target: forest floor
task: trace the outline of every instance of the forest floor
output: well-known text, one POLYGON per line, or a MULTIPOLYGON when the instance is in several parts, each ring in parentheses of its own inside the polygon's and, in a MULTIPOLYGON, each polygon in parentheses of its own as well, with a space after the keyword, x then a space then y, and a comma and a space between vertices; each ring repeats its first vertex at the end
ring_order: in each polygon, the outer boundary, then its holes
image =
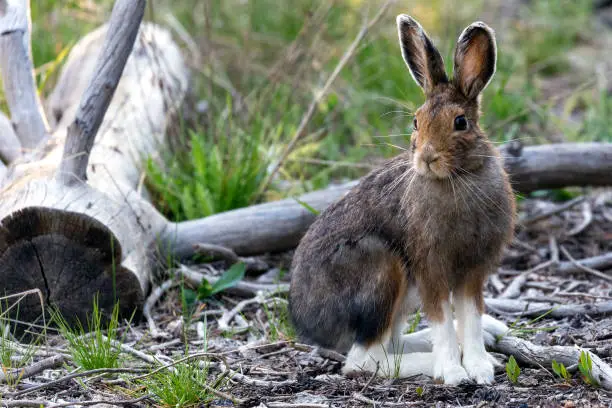
MULTIPOLYGON (((288 318, 284 293, 290 275, 280 273, 287 268, 292 254, 244 259, 256 272, 248 272, 245 279, 226 294, 214 296, 203 302, 191 303, 188 281, 173 280, 153 295, 160 300, 151 312, 152 325, 136 324, 120 327, 115 337, 122 343, 119 364, 126 372, 117 373, 112 370, 86 371, 77 378, 69 378, 75 367, 73 350, 62 336, 50 334, 46 345, 36 348, 30 366, 42 361, 49 369, 21 379, 16 371, 8 385, 0 386, 3 406, 17 406, 17 401, 55 406, 71 406, 67 401, 102 401, 123 406, 207 406, 304 407, 413 406, 460 407, 607 407, 612 406, 612 391, 586 383, 572 365, 567 364, 570 378, 563 380, 549 366, 523 360, 517 349, 520 372, 514 383, 506 373, 507 354, 494 354, 503 362, 491 387, 465 383, 455 387, 437 384, 427 377, 404 379, 373 378, 371 374, 344 377, 340 371, 344 357, 337 353, 300 344, 294 336, 288 318), (267 293, 251 292, 243 282, 258 283, 267 293), (190 384, 201 393, 189 404, 189 389, 184 384, 190 384), (165 365, 177 366, 173 375, 166 369, 151 371, 165 365), (182 369, 206 372, 203 378, 190 371, 182 378, 182 369), (180 361, 192 355, 184 364, 180 361), (54 357, 62 361, 49 362, 54 357)), ((486 311, 512 328, 513 334, 541 346, 578 346, 590 351, 612 365, 612 319, 604 312, 612 310, 612 258, 593 258, 612 253, 612 194, 604 189, 577 196, 569 202, 559 203, 543 198, 520 200, 521 223, 514 242, 506 252, 502 266, 487 284, 487 298, 499 300, 486 311), (591 305, 585 310, 577 307, 564 312, 565 317, 557 317, 554 312, 560 305, 591 305), (595 265, 601 269, 599 277, 595 265), (589 259, 600 259, 594 264, 589 259)), ((182 265, 182 270, 211 274, 230 266, 218 261, 203 265, 182 265)), ((419 330, 428 324, 425 318, 413 322, 413 328, 419 330)), ((16 360, 24 351, 13 350, 12 358, 16 360)))

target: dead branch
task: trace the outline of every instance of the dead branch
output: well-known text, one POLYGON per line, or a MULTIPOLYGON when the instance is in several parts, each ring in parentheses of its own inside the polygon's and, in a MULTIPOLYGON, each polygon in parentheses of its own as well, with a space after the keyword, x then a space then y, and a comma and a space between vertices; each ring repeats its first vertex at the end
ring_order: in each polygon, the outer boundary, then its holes
MULTIPOLYGON (((10 121, 3 113, 0 113, 0 160, 2 163, 7 165, 13 162, 21 156, 22 150, 21 143, 18 138, 10 121)), ((4 178, 6 174, 0 174, 0 181, 4 178)))
POLYGON ((39 361, 26 367, 12 370, 8 369, 0 371, 0 383, 10 381, 11 378, 18 378, 21 380, 34 376, 45 370, 56 368, 62 365, 66 360, 65 356, 60 354, 39 361))
POLYGON ((58 179, 65 184, 87 180, 87 166, 96 135, 117 87, 128 58, 131 53, 144 13, 146 0, 117 0, 114 5, 105 42, 97 63, 93 76, 83 96, 74 121, 69 127, 62 157, 62 161, 57 174, 58 179))
POLYGON ((528 192, 543 189, 563 188, 569 186, 607 186, 612 185, 612 143, 560 143, 554 144, 528 147, 516 150, 508 144, 501 147, 505 168, 511 176, 512 184, 515 190, 519 192, 528 192))
POLYGON ((572 261, 560 262, 556 270, 557 273, 565 275, 574 273, 582 271, 581 266, 584 267, 594 269, 607 269, 612 268, 612 252, 605 254, 580 260, 572 261))
MULTIPOLYGON (((22 146, 27 149, 32 149, 48 137, 49 131, 48 125, 37 93, 34 76, 34 71, 30 46, 30 0, 0 0, 0 67, 5 94, 11 114, 11 122, 22 146)), ((3 140, 8 136, 3 135, 3 140)))
POLYGON ((564 246, 560 246, 560 249, 563 253, 578 270, 584 272, 588 273, 598 278, 603 279, 607 281, 612 282, 612 276, 607 275, 597 270, 584 265, 574 259, 564 246))
MULTIPOLYGON (((560 346, 544 346, 536 345, 528 341, 517 337, 507 336, 502 336, 491 348, 496 351, 500 352, 509 356, 514 356, 520 363, 525 364, 547 367, 551 367, 553 360, 559 363, 563 363, 567 368, 578 363, 582 349, 578 347, 560 346)), ((595 354, 589 352, 593 365, 592 373, 594 378, 598 380, 602 387, 607 390, 612 390, 612 368, 595 354)))
POLYGON ((536 317, 545 314, 554 318, 560 318, 579 315, 588 315, 592 316, 612 313, 612 302, 599 302, 587 304, 553 305, 543 302, 530 302, 522 300, 491 298, 485 298, 485 304, 490 310, 497 313, 502 313, 514 316, 536 317))
MULTIPOLYGON (((169 225, 163 237, 164 248, 169 248, 177 259, 193 256, 193 242, 204 242, 230 248, 240 255, 257 254, 287 250, 295 247, 307 229, 314 220, 316 216, 294 199, 287 199, 218 214, 198 220, 187 221, 169 225)), ((566 143, 527 147, 519 151, 505 152, 504 163, 516 191, 522 193, 527 193, 538 189, 574 186, 591 186, 612 185, 612 143, 566 143)), ((356 181, 303 195, 299 199, 319 212, 339 199, 358 183, 356 181)), ((510 148, 502 146, 502 152, 510 148)), ((572 206, 580 202, 576 199, 572 206)))

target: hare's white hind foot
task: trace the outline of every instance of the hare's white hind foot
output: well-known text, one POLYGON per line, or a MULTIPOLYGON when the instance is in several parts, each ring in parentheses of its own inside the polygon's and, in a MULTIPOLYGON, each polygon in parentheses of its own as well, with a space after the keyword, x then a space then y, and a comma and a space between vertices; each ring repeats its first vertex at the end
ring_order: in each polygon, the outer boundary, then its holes
POLYGON ((349 352, 342 370, 345 375, 365 372, 374 373, 378 371, 378 375, 382 377, 397 378, 404 378, 419 375, 423 375, 432 376, 433 358, 433 353, 422 353, 394 354, 384 346, 380 344, 367 348, 355 344, 349 352))

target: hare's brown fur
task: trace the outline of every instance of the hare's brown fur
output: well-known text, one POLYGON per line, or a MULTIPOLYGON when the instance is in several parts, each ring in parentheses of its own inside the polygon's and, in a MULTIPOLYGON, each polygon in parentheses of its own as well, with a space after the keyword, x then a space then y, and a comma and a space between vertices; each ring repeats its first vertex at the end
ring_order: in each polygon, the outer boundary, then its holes
MULTIPOLYGON (((392 327, 393 321, 406 317, 402 305, 409 286, 417 284, 424 311, 432 322, 443 319, 441 303, 448 300, 450 291, 474 298, 482 313, 482 287, 487 275, 498 264, 504 246, 512 236, 515 210, 512 190, 498 153, 478 126, 479 101, 463 83, 445 80, 443 72, 436 77, 423 75, 426 93, 426 101, 416 113, 418 130, 413 133, 411 148, 375 169, 344 197, 320 214, 300 243, 293 260, 290 305, 294 324, 303 338, 329 348, 345 351, 354 343, 368 345, 382 340, 392 327), (459 115, 465 115, 470 125, 467 131, 458 132, 453 129, 453 121, 459 115), (422 163, 415 163, 425 154, 435 154, 436 159, 428 164, 430 171, 419 169, 422 163)), ((470 54, 468 50, 465 57, 476 61, 463 66, 463 70, 476 69, 480 53, 470 54)), ((437 65, 435 59, 428 67, 437 65)), ((478 75, 469 71, 466 75, 478 75)))

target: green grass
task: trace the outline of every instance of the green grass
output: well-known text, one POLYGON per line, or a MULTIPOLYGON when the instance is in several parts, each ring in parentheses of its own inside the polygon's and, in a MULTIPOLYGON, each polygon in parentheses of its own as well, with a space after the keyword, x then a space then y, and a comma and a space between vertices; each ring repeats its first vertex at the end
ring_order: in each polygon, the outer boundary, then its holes
POLYGON ((115 346, 115 342, 122 342, 118 332, 119 318, 119 309, 118 304, 115 305, 109 318, 103 317, 103 312, 99 309, 97 299, 94 299, 91 315, 87 319, 85 328, 78 319, 75 325, 69 323, 58 311, 54 311, 52 317, 54 322, 58 327, 61 335, 67 342, 67 348, 74 362, 80 369, 89 370, 103 368, 115 368, 120 366, 121 349, 115 346))
POLYGON ((196 362, 184 362, 176 365, 173 370, 163 370, 156 373, 152 376, 143 382, 148 392, 151 393, 161 406, 166 407, 196 407, 210 402, 216 397, 202 385, 208 381, 208 368, 200 368, 196 362))

